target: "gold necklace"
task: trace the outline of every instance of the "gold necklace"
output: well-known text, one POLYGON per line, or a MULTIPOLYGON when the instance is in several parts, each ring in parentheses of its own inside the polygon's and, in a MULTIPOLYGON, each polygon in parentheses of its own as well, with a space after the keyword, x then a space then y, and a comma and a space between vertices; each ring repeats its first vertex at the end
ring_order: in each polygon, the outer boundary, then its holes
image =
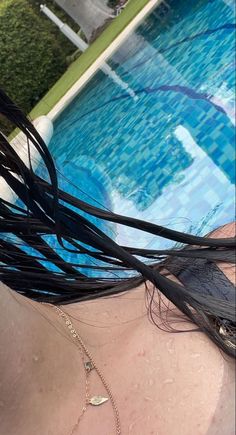
POLYGON ((121 427, 119 414, 117 406, 113 395, 111 389, 109 385, 105 379, 102 373, 95 362, 93 357, 85 345, 81 337, 74 328, 74 327, 68 315, 58 307, 52 304, 42 302, 41 304, 50 306, 58 312, 59 316, 65 319, 65 323, 69 330, 73 338, 79 342, 79 349, 82 357, 83 365, 85 372, 85 404, 82 409, 82 413, 78 417, 77 421, 69 435, 73 435, 75 430, 78 426, 83 416, 89 405, 96 406, 101 405, 106 402, 110 399, 113 410, 115 422, 116 435, 121 435, 121 427), (100 395, 91 397, 89 393, 90 389, 89 377, 90 373, 94 368, 103 384, 107 392, 108 397, 104 397, 100 395), (85 354, 89 360, 85 361, 84 354, 85 354))

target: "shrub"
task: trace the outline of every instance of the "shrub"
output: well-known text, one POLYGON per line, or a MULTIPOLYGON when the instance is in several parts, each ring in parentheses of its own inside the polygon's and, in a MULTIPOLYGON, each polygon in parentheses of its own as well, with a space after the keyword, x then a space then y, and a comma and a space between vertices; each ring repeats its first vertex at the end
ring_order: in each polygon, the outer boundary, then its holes
MULTIPOLYGON (((72 52, 76 49, 70 42, 67 46, 67 51, 63 49, 62 39, 60 44, 55 36, 55 30, 53 24, 47 22, 37 13, 28 0, 1 0, 0 5, 0 85, 9 95, 24 111, 28 113, 38 101, 59 78, 66 69, 66 58, 69 52, 68 47, 72 52), (50 30, 50 25, 53 30, 50 30)), ((7 134, 11 131, 11 126, 4 122, 4 133, 7 134)), ((65 45, 68 44, 66 40, 65 45)))
POLYGON ((29 4, 30 4, 37 15, 40 16, 41 21, 43 21, 44 25, 52 35, 56 38, 59 45, 63 47, 63 51, 69 56, 75 50, 75 46, 63 34, 53 22, 40 11, 40 5, 42 4, 46 5, 49 9, 57 15, 57 17, 67 24, 76 32, 79 30, 78 24, 60 7, 58 5, 54 0, 27 0, 29 4))

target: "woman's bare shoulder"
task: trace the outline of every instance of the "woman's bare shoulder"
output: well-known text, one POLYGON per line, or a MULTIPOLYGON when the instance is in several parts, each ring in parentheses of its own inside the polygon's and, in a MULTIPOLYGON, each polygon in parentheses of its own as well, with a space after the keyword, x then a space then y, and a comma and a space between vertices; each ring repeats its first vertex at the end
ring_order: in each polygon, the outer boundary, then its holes
MULTIPOLYGON (((236 236, 236 222, 232 222, 218 228, 212 232, 210 233, 209 237, 220 238, 231 238, 236 236)), ((229 280, 235 285, 236 283, 236 273, 235 264, 224 262, 220 262, 219 261, 218 266, 229 280)))
POLYGON ((209 237, 222 238, 228 238, 235 237, 236 235, 236 221, 229 223, 219 227, 213 231, 209 234, 209 237))
MULTIPOLYGON (((196 333, 196 335, 190 333, 183 347, 186 352, 186 357, 191 355, 191 344, 196 348, 201 349, 202 353, 202 359, 201 364, 205 364, 205 368, 200 377, 198 371, 195 371, 195 379, 203 386, 203 376, 208 379, 208 384, 204 393, 208 396, 209 404, 212 408, 211 413, 207 414, 209 419, 208 422, 209 423, 207 435, 235 435, 235 361, 224 354, 215 346, 205 334, 201 333, 196 333)), ((216 229, 209 234, 208 237, 215 238, 231 238, 236 236, 236 222, 231 222, 216 229)), ((235 283, 235 265, 219 261, 218 266, 231 282, 235 283)))

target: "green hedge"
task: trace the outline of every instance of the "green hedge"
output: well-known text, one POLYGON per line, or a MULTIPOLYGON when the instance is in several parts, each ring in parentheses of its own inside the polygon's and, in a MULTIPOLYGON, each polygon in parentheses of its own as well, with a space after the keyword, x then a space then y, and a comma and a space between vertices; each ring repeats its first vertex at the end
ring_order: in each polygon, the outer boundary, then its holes
MULTIPOLYGON (((66 57, 70 53, 75 51, 75 47, 65 39, 63 35, 57 38, 57 28, 45 17, 40 15, 32 5, 32 0, 0 0, 0 85, 18 105, 22 108, 24 112, 28 113, 65 71, 67 67, 66 57)), ((1 119, 1 126, 3 123, 3 130, 6 135, 12 130, 12 126, 1 119)))
POLYGON ((67 54, 70 54, 75 48, 73 44, 62 34, 56 25, 51 22, 48 17, 44 16, 46 15, 40 11, 40 6, 41 4, 45 5, 53 12, 57 15, 57 17, 67 24, 76 32, 79 30, 78 24, 60 7, 58 5, 54 0, 28 0, 29 5, 30 4, 37 15, 40 16, 41 21, 43 21, 45 26, 47 26, 48 31, 56 38, 58 42, 63 48, 67 54))

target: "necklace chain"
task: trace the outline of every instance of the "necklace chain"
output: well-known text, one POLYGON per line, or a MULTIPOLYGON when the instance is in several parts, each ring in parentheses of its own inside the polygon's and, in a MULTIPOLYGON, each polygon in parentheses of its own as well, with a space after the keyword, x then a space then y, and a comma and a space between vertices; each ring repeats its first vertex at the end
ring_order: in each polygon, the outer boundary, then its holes
POLYGON ((77 339, 79 343, 79 349, 82 357, 83 365, 85 372, 85 404, 82 409, 82 412, 79 416, 75 425, 69 435, 73 435, 81 420, 84 414, 87 409, 89 404, 93 404, 97 405, 109 400, 96 395, 94 398, 90 398, 89 391, 90 384, 89 383, 89 374, 94 368, 106 390, 112 406, 115 420, 116 435, 121 435, 121 427, 119 413, 113 394, 109 385, 105 379, 103 374, 95 362, 93 357, 90 352, 85 345, 81 337, 75 329, 68 315, 62 310, 58 306, 48 303, 43 303, 43 305, 51 306, 52 308, 58 312, 59 316, 65 319, 65 323, 69 330, 73 338, 77 339), (84 354, 88 357, 89 361, 85 361, 84 354), (98 399, 99 403, 96 403, 98 399))

